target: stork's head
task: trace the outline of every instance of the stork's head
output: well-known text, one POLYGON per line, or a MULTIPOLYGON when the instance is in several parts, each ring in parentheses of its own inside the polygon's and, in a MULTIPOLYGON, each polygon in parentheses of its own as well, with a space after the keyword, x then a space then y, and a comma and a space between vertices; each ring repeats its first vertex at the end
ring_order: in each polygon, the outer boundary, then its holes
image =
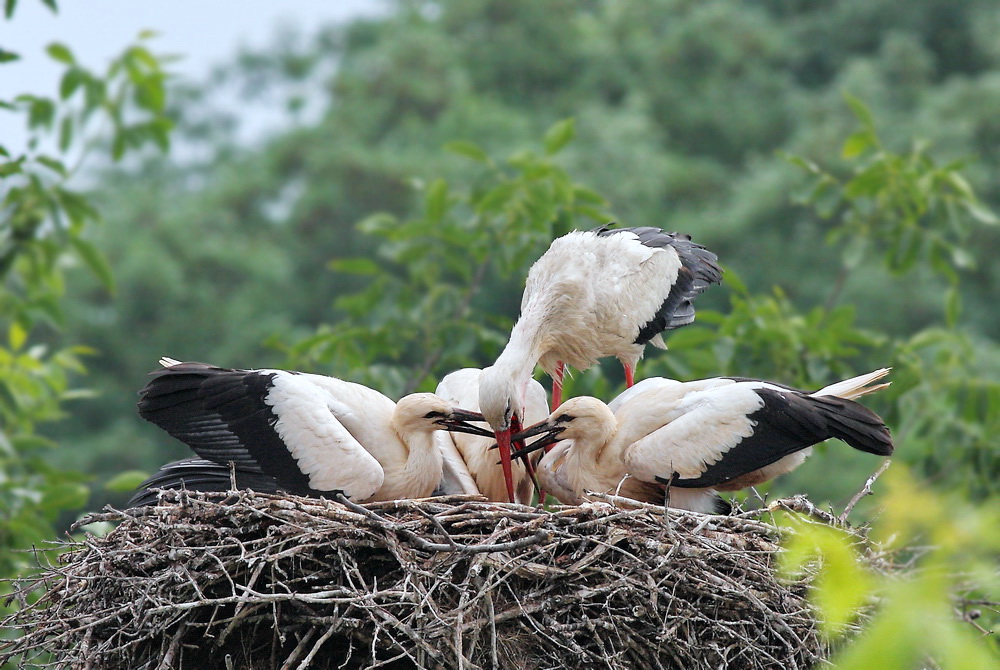
POLYGON ((479 383, 479 402, 481 411, 485 419, 496 432, 509 431, 512 425, 512 421, 515 416, 520 417, 522 404, 520 400, 516 381, 512 376, 495 367, 486 367, 481 373, 479 383))
POLYGON ((574 448, 578 453, 589 448, 599 449, 609 442, 617 430, 617 421, 615 416, 604 402, 590 396, 579 396, 566 401, 545 420, 527 428, 514 436, 514 440, 520 441, 535 435, 544 435, 528 447, 513 454, 514 457, 522 456, 562 440, 574 440, 574 448))
POLYGON ((432 393, 414 393, 400 399, 396 406, 393 417, 394 424, 401 434, 422 432, 427 433, 437 430, 444 430, 469 433, 489 437, 493 436, 492 432, 468 422, 473 421, 484 421, 483 416, 478 413, 456 408, 442 398, 432 393))

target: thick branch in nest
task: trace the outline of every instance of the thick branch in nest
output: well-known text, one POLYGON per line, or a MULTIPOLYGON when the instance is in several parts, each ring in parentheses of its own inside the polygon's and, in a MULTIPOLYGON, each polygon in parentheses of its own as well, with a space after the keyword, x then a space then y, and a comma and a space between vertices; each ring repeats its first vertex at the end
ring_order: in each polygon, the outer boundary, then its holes
POLYGON ((157 507, 96 515, 90 519, 120 523, 106 538, 87 537, 40 576, 19 585, 20 611, 5 623, 23 634, 0 650, 0 661, 51 652, 56 667, 131 668, 648 668, 809 668, 828 655, 800 583, 787 584, 774 577, 778 530, 757 520, 599 503, 549 511, 460 497, 347 506, 330 501, 249 494, 223 496, 171 491, 157 507), (41 587, 45 595, 30 605, 26 594, 41 587))

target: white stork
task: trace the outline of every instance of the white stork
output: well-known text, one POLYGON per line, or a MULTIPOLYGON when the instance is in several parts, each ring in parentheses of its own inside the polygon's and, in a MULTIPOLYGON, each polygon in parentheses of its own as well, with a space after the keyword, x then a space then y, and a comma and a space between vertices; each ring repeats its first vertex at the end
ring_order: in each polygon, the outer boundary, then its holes
POLYGON ((674 507, 703 512, 720 512, 729 506, 718 498, 715 490, 732 491, 761 483, 797 468, 811 452, 811 446, 834 436, 858 450, 887 457, 893 453, 891 435, 880 417, 852 399, 888 387, 887 383, 872 385, 890 370, 881 369, 808 393, 766 381, 736 378, 716 378, 690 382, 651 377, 625 391, 609 405, 586 396, 569 399, 545 421, 513 437, 520 440, 542 432, 547 435, 514 456, 537 450, 547 443, 560 442, 539 462, 539 483, 566 504, 578 504, 585 499, 584 491, 611 492, 648 502, 664 501, 669 484, 669 503, 674 507))
MULTIPOLYGON (((446 445, 446 453, 458 453, 464 470, 469 473, 478 492, 493 501, 506 501, 513 499, 524 504, 530 504, 533 491, 532 481, 522 461, 512 463, 512 488, 508 492, 502 468, 497 468, 496 457, 491 448, 495 441, 491 433, 488 437, 465 433, 451 432, 438 434, 446 445)), ((480 378, 484 371, 477 368, 464 368, 446 375, 437 386, 435 394, 452 405, 478 412, 480 378)), ((541 384, 532 379, 526 388, 524 415, 526 423, 533 424, 543 420, 549 414, 546 393, 541 384)), ((460 487, 446 488, 444 492, 469 492, 460 487)))
POLYGON ((221 368, 201 363, 181 363, 164 358, 165 369, 151 373, 152 379, 140 393, 139 414, 190 446, 200 457, 221 464, 234 463, 237 470, 268 475, 286 492, 303 495, 320 495, 340 492, 357 501, 378 501, 429 496, 442 477, 442 454, 433 434, 440 430, 465 431, 488 436, 492 433, 466 422, 483 420, 480 414, 458 409, 431 393, 409 394, 396 403, 373 389, 331 377, 280 370, 242 370, 221 368))
POLYGON ((484 371, 480 384, 479 407, 496 434, 502 464, 509 470, 510 435, 524 425, 527 386, 538 363, 553 379, 552 408, 559 406, 564 365, 584 370, 606 356, 615 356, 624 364, 627 386, 632 386, 635 366, 648 343, 665 348, 661 332, 691 323, 694 319, 693 300, 710 285, 722 281, 716 255, 691 241, 689 236, 652 227, 614 229, 604 226, 590 231, 574 231, 553 241, 550 247, 530 268, 521 302, 521 314, 502 353, 492 367, 484 371))

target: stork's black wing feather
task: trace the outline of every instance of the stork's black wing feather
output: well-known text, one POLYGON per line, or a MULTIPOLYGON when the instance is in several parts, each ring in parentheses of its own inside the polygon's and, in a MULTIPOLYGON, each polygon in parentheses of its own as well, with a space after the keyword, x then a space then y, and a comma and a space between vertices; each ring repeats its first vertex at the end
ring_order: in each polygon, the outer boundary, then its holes
POLYGON ((139 486, 126 506, 137 507, 156 504, 158 499, 155 489, 185 489, 193 491, 222 492, 233 490, 234 483, 237 490, 249 489, 262 493, 274 493, 282 490, 274 478, 259 472, 243 470, 200 458, 192 458, 166 464, 139 486))
POLYGON ((591 231, 600 237, 626 233, 633 233, 643 245, 653 248, 672 248, 678 255, 681 265, 677 278, 655 315, 641 327, 634 343, 645 344, 658 334, 666 330, 675 329, 692 323, 695 318, 694 299, 711 285, 721 283, 722 271, 717 262, 717 256, 703 246, 692 242, 689 235, 667 231, 654 227, 641 227, 611 228, 611 223, 591 231))
POLYGON ((138 406, 139 414, 189 446, 201 457, 222 465, 233 462, 240 471, 269 474, 288 492, 306 495, 320 493, 310 488, 308 476, 299 469, 291 453, 274 428, 278 418, 273 407, 265 402, 277 372, 229 369, 198 363, 183 363, 150 373, 152 378, 140 394, 138 406))
MULTIPOLYGON (((857 402, 831 396, 814 396, 765 388, 754 389, 764 402, 763 407, 749 416, 754 423, 754 432, 728 451, 716 462, 708 466, 699 478, 681 479, 675 475, 671 480, 671 485, 685 488, 700 488, 716 486, 771 464, 788 455, 811 446, 829 438, 837 438, 862 451, 885 456, 892 455, 893 445, 888 428, 878 415, 857 402)), ((656 478, 664 483, 670 478, 656 478)))

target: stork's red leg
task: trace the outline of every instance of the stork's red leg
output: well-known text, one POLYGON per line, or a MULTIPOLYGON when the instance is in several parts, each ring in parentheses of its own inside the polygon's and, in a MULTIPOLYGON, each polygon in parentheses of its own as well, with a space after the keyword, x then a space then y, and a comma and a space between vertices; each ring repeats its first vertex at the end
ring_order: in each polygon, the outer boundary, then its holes
POLYGON ((631 388, 634 384, 634 372, 633 367, 627 364, 624 364, 624 368, 626 384, 626 388, 631 388))
POLYGON ((557 363, 553 376, 553 385, 551 407, 551 411, 554 411, 561 405, 562 385, 564 373, 564 363, 561 361, 557 363))

